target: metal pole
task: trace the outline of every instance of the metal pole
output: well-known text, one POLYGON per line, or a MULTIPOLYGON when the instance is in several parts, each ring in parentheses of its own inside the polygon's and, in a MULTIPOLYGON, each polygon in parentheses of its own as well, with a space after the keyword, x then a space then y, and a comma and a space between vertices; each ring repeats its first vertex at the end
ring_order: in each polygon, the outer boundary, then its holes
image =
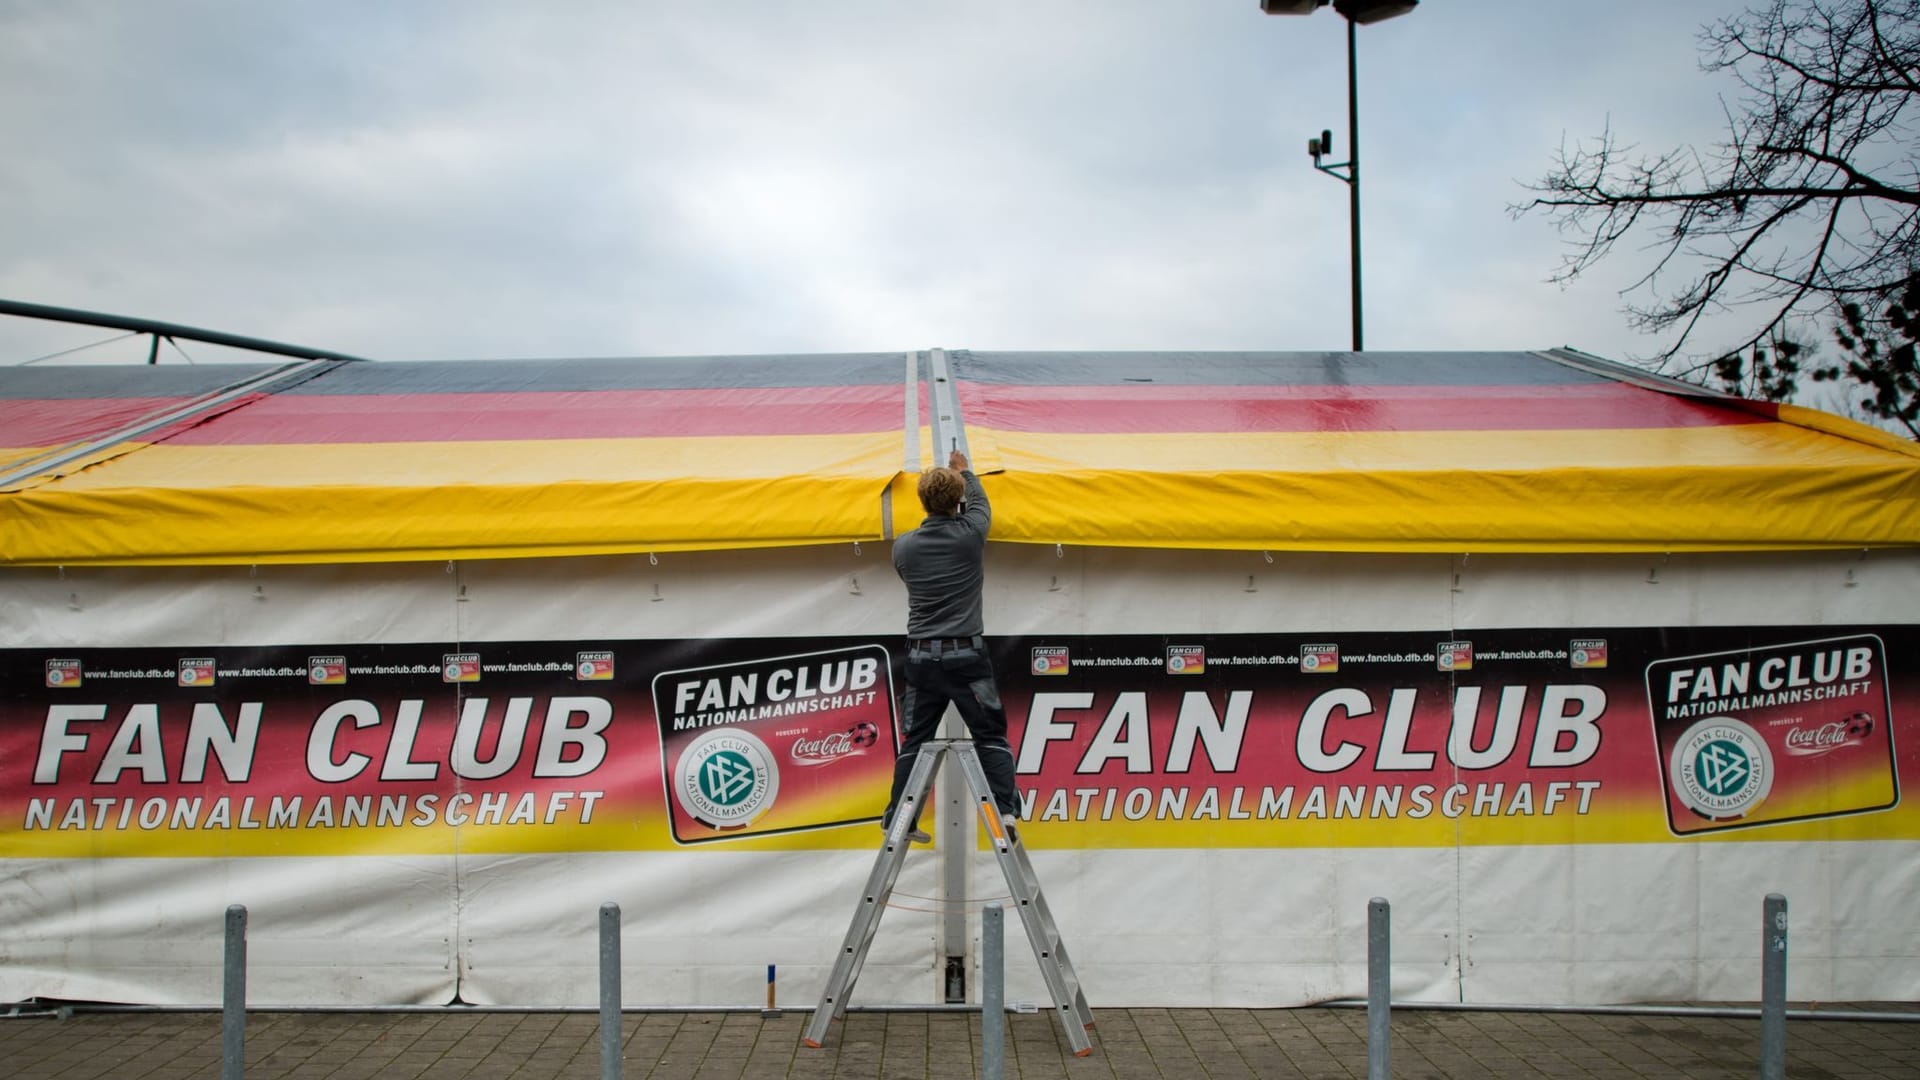
POLYGON ((309 359, 360 360, 360 358, 332 351, 203 329, 161 321, 0 299, 0 315, 30 318, 123 330, 156 336, 149 358, 157 362, 159 338, 180 339, 252 351, 309 359))
POLYGON ((991 903, 983 911, 982 934, 983 973, 982 984, 982 1080, 1003 1080, 1005 1073, 1006 1018, 1004 998, 1004 911, 999 903, 991 903))
POLYGON ((1349 168, 1350 214, 1352 351, 1363 352, 1360 158, 1357 109, 1356 24, 1349 18, 1347 36, 1349 87, 1349 168))
POLYGON ((1368 1080, 1390 1080, 1390 907, 1387 899, 1376 897, 1370 900, 1368 907, 1368 1000, 1367 1004, 1368 1046, 1368 1080))
POLYGON ((1785 1011, 1788 932, 1787 900, 1782 894, 1773 893, 1766 895, 1763 906, 1763 947, 1760 1073, 1762 1080, 1785 1080, 1785 1011))
POLYGON ((620 907, 610 900, 600 907, 600 1040, 602 1080, 620 1080, 622 1072, 620 907))
POLYGON ((226 908, 223 991, 222 1052, 221 1080, 243 1080, 245 1060, 246 952, 247 908, 236 904, 226 908))

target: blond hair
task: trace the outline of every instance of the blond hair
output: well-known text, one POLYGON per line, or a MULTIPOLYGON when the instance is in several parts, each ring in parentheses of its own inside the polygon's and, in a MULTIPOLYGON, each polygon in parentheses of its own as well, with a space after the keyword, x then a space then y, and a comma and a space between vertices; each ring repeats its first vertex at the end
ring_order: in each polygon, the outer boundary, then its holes
POLYGON ((917 492, 924 508, 931 514, 955 515, 965 493, 965 481, 958 471, 948 467, 934 467, 924 471, 918 483, 917 492))

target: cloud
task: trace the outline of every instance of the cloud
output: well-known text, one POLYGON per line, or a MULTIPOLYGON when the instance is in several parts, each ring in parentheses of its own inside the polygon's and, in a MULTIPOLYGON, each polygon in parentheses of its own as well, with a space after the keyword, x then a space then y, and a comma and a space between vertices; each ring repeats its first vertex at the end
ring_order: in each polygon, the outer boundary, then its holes
MULTIPOLYGON (((1247 3, 1071 2, 670 5, 76 3, 8 8, 0 23, 0 203, 12 208, 0 257, 0 296, 158 318, 391 358, 824 351, 889 348, 1342 348, 1347 341, 1347 193, 1307 167, 1304 138, 1326 126, 1345 144, 1345 29, 1337 18, 1268 19, 1247 3)), ((1513 0, 1468 4, 1431 0, 1409 17, 1360 31, 1369 345, 1408 349, 1578 345, 1616 354, 1634 340, 1615 313, 1617 278, 1562 291, 1541 282, 1558 260, 1551 230, 1504 213, 1565 133, 1592 133, 1606 123, 1651 140, 1709 137, 1718 106, 1695 68, 1690 31, 1722 5, 1634 0, 1596 11, 1513 0)), ((103 335, 0 319, 0 363, 103 335)))

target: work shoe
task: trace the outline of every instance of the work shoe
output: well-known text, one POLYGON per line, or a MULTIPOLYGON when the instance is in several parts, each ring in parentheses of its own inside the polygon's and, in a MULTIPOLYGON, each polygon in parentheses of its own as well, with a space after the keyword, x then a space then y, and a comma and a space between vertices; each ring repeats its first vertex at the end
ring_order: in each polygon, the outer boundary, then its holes
POLYGON ((1018 842, 1018 835, 1016 829, 1018 819, 1013 813, 1001 812, 1001 821, 1004 830, 1010 842, 1018 842))
MULTIPOLYGON (((910 844, 932 844, 933 838, 931 834, 922 829, 915 827, 908 831, 905 838, 910 844)), ((884 833, 889 829, 889 824, 882 822, 881 827, 884 833)))

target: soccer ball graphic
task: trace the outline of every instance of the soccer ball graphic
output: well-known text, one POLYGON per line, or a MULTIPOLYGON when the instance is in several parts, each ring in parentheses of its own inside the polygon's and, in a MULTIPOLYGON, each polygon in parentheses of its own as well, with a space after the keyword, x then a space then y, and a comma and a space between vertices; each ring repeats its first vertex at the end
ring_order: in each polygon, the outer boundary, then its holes
POLYGON ((1864 739, 1872 733, 1874 726, 1874 718, 1866 712, 1855 712, 1848 717, 1846 723, 1846 735, 1849 741, 1860 740, 1864 739))
POLYGON ((872 722, 859 722, 849 729, 849 734, 854 745, 863 748, 875 745, 878 737, 878 727, 872 722))

